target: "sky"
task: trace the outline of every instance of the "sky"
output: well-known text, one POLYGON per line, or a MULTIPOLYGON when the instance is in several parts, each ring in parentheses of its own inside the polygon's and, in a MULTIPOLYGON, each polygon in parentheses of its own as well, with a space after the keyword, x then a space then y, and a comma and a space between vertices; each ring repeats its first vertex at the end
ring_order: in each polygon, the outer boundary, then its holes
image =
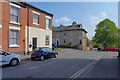
POLYGON ((58 26, 61 24, 64 25, 71 25, 73 21, 75 21, 79 24, 82 24, 84 29, 88 31, 87 36, 90 40, 94 36, 95 32, 96 25, 101 21, 107 18, 116 23, 116 26, 118 26, 118 3, 116 2, 28 2, 31 4, 43 10, 53 14, 54 15, 53 18, 53 25, 57 27, 58 26))

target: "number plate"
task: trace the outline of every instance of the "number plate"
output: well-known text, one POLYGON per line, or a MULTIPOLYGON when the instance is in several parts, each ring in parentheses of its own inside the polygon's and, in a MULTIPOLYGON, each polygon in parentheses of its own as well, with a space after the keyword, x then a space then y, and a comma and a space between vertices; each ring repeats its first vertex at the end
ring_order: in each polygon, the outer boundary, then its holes
POLYGON ((32 57, 35 57, 33 54, 32 57))

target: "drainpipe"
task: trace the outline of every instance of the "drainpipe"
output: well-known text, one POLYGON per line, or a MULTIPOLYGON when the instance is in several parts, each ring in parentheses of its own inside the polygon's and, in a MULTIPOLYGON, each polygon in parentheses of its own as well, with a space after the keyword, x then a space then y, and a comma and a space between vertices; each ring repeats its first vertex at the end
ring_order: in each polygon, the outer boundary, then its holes
POLYGON ((29 6, 27 6, 28 12, 27 25, 27 53, 29 56, 29 6))

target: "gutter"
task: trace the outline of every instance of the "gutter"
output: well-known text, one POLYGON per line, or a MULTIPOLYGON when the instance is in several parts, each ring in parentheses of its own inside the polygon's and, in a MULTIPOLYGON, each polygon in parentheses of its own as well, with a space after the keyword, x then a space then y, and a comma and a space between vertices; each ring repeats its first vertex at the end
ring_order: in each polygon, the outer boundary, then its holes
POLYGON ((27 6, 28 12, 27 25, 27 53, 29 56, 29 6, 27 6))

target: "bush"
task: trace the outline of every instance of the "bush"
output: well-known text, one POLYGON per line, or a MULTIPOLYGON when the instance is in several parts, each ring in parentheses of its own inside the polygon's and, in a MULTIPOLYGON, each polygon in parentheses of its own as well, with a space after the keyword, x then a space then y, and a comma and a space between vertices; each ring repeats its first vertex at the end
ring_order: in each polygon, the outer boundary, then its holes
POLYGON ((63 45, 65 46, 63 47, 71 47, 71 43, 67 43, 63 45))

